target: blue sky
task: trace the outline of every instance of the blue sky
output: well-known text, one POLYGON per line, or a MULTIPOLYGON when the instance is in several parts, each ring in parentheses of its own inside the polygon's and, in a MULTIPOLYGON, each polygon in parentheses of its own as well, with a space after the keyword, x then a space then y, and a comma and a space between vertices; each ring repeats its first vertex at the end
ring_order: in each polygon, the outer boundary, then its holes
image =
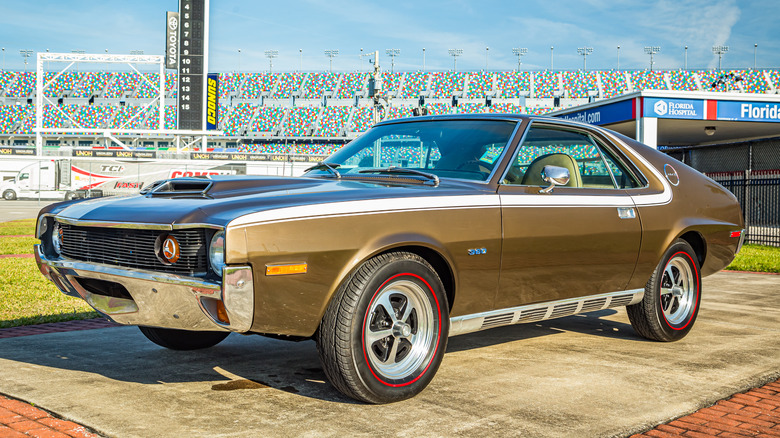
MULTIPOLYGON (((537 1, 506 0, 454 1, 425 0, 407 1, 305 0, 263 1, 211 0, 210 41, 210 71, 237 71, 260 71, 268 71, 268 59, 263 56, 265 50, 278 50, 280 56, 274 60, 274 70, 297 70, 301 62, 303 70, 326 70, 329 64, 323 50, 336 49, 341 53, 333 61, 333 69, 341 71, 370 68, 358 55, 379 50, 382 69, 390 70, 386 49, 400 49, 394 69, 407 71, 422 69, 424 47, 426 70, 449 70, 454 66, 447 49, 463 49, 463 55, 457 59, 457 70, 482 70, 486 63, 490 70, 513 70, 518 64, 511 48, 520 47, 529 49, 522 61, 522 69, 537 70, 550 68, 552 46, 554 69, 582 69, 584 59, 576 53, 579 47, 593 47, 593 52, 587 59, 588 70, 616 68, 620 45, 620 69, 643 69, 649 67, 649 56, 642 51, 645 46, 661 46, 661 52, 654 57, 656 69, 683 68, 686 44, 689 69, 716 68, 719 59, 711 51, 712 45, 727 45, 731 48, 723 58, 723 68, 751 68, 754 61, 754 44, 758 44, 757 68, 780 68, 780 4, 775 0, 727 1, 711 0, 649 0, 640 2, 615 0, 537 1)), ((12 0, 0 0, 0 44, 4 49, 5 69, 24 69, 19 50, 66 52, 76 49, 92 53, 128 53, 132 50, 143 50, 147 54, 163 54, 165 10, 178 10, 178 1, 133 0, 71 1, 29 0, 23 4, 12 0)))

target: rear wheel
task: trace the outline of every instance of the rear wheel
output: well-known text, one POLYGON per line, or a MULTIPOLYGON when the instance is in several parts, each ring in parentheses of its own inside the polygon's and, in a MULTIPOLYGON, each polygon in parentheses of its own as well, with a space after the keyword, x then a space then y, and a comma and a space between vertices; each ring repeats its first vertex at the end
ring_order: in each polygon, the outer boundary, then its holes
POLYGON ((323 368, 331 383, 345 395, 370 403, 385 403, 403 400, 418 394, 430 383, 440 364, 446 347, 449 325, 448 307, 442 283, 435 271, 424 259, 412 253, 396 252, 378 256, 366 262, 343 284, 330 304, 317 333, 317 345, 323 368))
POLYGON ((642 336, 651 340, 666 341, 675 341, 684 338, 692 327, 697 317, 701 296, 701 279, 697 257, 691 246, 683 240, 678 240, 668 249, 645 287, 645 294, 642 302, 627 307, 627 312, 633 328, 642 336))
POLYGON ((174 350, 195 350, 207 348, 217 345, 228 336, 231 332, 199 331, 192 331, 162 328, 139 326, 140 331, 151 341, 160 346, 174 350))

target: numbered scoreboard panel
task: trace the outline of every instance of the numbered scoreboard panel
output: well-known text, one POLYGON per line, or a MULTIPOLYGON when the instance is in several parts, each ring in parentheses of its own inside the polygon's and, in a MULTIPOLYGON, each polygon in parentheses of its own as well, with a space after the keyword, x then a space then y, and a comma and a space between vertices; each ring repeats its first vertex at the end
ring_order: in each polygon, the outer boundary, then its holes
POLYGON ((206 29, 205 25, 206 13, 206 0, 179 0, 179 7, 180 20, 179 25, 179 50, 178 113, 178 129, 187 129, 198 130, 203 129, 203 120, 204 115, 203 100, 204 67, 206 63, 205 54, 205 47, 206 29))

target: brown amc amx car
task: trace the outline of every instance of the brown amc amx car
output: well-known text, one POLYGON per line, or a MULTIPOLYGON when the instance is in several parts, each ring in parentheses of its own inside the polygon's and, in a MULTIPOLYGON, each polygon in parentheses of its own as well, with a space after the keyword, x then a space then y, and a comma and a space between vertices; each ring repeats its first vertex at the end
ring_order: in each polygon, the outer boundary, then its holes
POLYGON ((315 338, 324 370, 334 387, 348 396, 372 403, 391 402, 414 396, 429 384, 442 360, 448 337, 504 325, 537 321, 626 305, 631 324, 642 337, 669 342, 685 337, 696 319, 701 297, 701 278, 727 266, 741 247, 744 221, 736 198, 717 183, 669 157, 628 138, 602 128, 554 119, 513 115, 425 116, 379 123, 301 177, 215 177, 208 179, 174 179, 156 183, 139 195, 53 204, 41 211, 36 232, 42 243, 35 250, 40 269, 64 294, 79 297, 116 323, 140 326, 143 335, 163 347, 182 350, 212 347, 232 332, 260 334, 292 339, 315 338))

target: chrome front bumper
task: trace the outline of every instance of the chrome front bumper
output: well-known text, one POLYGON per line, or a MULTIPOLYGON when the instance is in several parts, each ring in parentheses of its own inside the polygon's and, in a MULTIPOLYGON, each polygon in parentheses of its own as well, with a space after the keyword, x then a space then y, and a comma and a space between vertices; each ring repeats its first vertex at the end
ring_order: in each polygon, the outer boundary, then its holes
POLYGON ((59 258, 47 259, 39 245, 35 245, 34 254, 41 273, 58 287, 64 294, 84 299, 94 309, 120 324, 158 327, 189 330, 246 332, 251 330, 254 314, 254 292, 252 270, 251 266, 229 266, 223 269, 222 283, 209 282, 194 278, 59 258), (94 284, 107 285, 119 284, 126 290, 127 294, 118 294, 96 288, 94 284))

